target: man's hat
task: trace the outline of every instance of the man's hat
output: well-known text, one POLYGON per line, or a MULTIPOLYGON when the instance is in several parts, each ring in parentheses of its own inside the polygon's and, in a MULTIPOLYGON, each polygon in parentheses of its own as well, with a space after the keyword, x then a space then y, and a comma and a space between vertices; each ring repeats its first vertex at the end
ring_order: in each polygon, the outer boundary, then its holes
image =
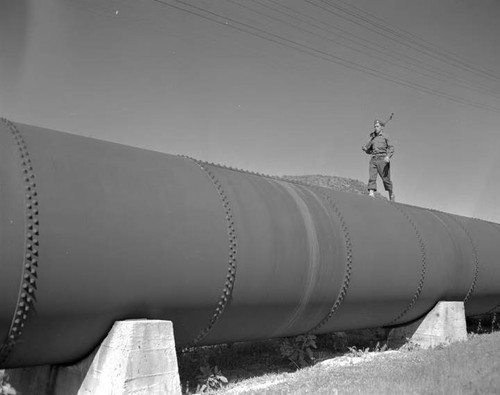
POLYGON ((374 119, 374 125, 379 124, 383 127, 385 126, 384 122, 383 122, 380 120, 376 119, 375 121, 374 119))

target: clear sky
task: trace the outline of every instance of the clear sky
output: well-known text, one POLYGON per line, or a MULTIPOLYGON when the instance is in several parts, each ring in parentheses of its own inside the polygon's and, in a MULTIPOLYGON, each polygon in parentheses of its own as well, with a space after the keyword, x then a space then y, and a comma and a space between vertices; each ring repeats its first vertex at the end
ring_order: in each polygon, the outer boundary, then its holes
POLYGON ((500 222, 500 40, 500 0, 185 0, 0 0, 0 115, 15 121, 174 154, 184 154, 203 160, 273 175, 326 174, 367 181, 368 156, 361 151, 376 118, 385 119, 394 111, 394 118, 385 128, 397 148, 391 167, 398 202, 500 222))

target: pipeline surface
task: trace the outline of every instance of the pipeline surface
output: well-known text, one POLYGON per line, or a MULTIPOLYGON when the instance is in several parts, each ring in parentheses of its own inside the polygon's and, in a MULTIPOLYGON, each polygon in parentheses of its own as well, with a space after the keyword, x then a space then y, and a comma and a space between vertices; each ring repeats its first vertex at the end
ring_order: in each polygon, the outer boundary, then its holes
POLYGON ((201 345, 404 324, 423 316, 440 300, 464 301, 467 316, 500 312, 500 224, 294 182, 199 161, 191 158, 150 151, 0 119, 0 368, 77 362, 100 343, 116 320, 143 318, 172 320, 177 346, 201 345))

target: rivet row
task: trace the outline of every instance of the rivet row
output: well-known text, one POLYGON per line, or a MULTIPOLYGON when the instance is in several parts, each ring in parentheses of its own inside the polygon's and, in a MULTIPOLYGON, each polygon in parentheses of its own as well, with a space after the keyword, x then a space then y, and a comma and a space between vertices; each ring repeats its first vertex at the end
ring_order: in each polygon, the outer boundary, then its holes
POLYGON ((28 151, 28 147, 23 137, 15 125, 11 122, 4 118, 0 118, 0 121, 8 128, 18 147, 20 157, 21 171, 23 175, 24 187, 26 191, 25 198, 26 231, 25 236, 25 250, 23 266, 23 275, 14 316, 7 336, 7 340, 0 346, 0 364, 5 362, 22 333, 26 320, 28 317, 27 312, 31 310, 36 299, 35 292, 37 285, 38 248, 39 243, 38 239, 39 231, 38 207, 39 203, 37 199, 38 195, 37 187, 31 159, 28 151))
POLYGON ((200 161, 184 156, 184 157, 193 161, 207 174, 215 188, 221 200, 224 210, 229 244, 228 263, 228 272, 222 293, 214 313, 209 321, 208 325, 199 333, 191 343, 192 346, 196 345, 205 337, 206 337, 223 313, 231 297, 236 276, 237 256, 237 250, 236 233, 232 210, 230 206, 229 199, 226 194, 220 181, 208 166, 215 166, 215 165, 200 161))
POLYGON ((403 210, 402 205, 398 204, 394 204, 394 201, 389 203, 394 207, 407 219, 416 235, 418 242, 420 251, 421 263, 421 272, 417 289, 408 306, 395 318, 386 325, 387 326, 394 324, 402 318, 413 308, 417 301, 423 289, 426 274, 427 262, 427 250, 425 244, 415 223, 413 220, 405 210, 403 210))
POLYGON ((472 237, 470 233, 463 223, 454 217, 453 215, 447 214, 450 218, 458 224, 467 236, 471 244, 474 256, 475 269, 474 274, 473 280, 469 289, 464 299, 464 305, 468 301, 474 290, 476 285, 479 273, 479 264, 480 264, 478 256, 476 244, 472 237))
MULTIPOLYGON (((340 222, 340 226, 344 236, 344 241, 346 252, 346 269, 342 285, 338 296, 326 316, 314 327, 307 332, 308 333, 315 332, 324 326, 332 317, 338 309, 347 295, 352 269, 353 256, 351 240, 347 225, 342 214, 337 205, 330 196, 319 188, 315 186, 314 187, 327 201, 332 208, 340 222)), ((304 185, 308 187, 313 187, 310 185, 304 185)))

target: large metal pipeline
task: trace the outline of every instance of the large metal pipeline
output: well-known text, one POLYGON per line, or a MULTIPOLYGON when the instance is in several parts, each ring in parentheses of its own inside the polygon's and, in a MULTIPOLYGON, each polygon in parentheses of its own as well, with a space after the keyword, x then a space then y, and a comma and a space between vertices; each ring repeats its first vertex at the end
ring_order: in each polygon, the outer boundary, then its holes
POLYGON ((334 190, 288 182, 275 178, 206 163, 189 158, 155 152, 1 120, 0 130, 0 367, 11 367, 74 362, 88 354, 104 338, 115 320, 138 318, 173 320, 177 346, 209 344, 403 324, 421 317, 440 300, 465 301, 467 316, 500 311, 500 228, 498 224, 334 190))

